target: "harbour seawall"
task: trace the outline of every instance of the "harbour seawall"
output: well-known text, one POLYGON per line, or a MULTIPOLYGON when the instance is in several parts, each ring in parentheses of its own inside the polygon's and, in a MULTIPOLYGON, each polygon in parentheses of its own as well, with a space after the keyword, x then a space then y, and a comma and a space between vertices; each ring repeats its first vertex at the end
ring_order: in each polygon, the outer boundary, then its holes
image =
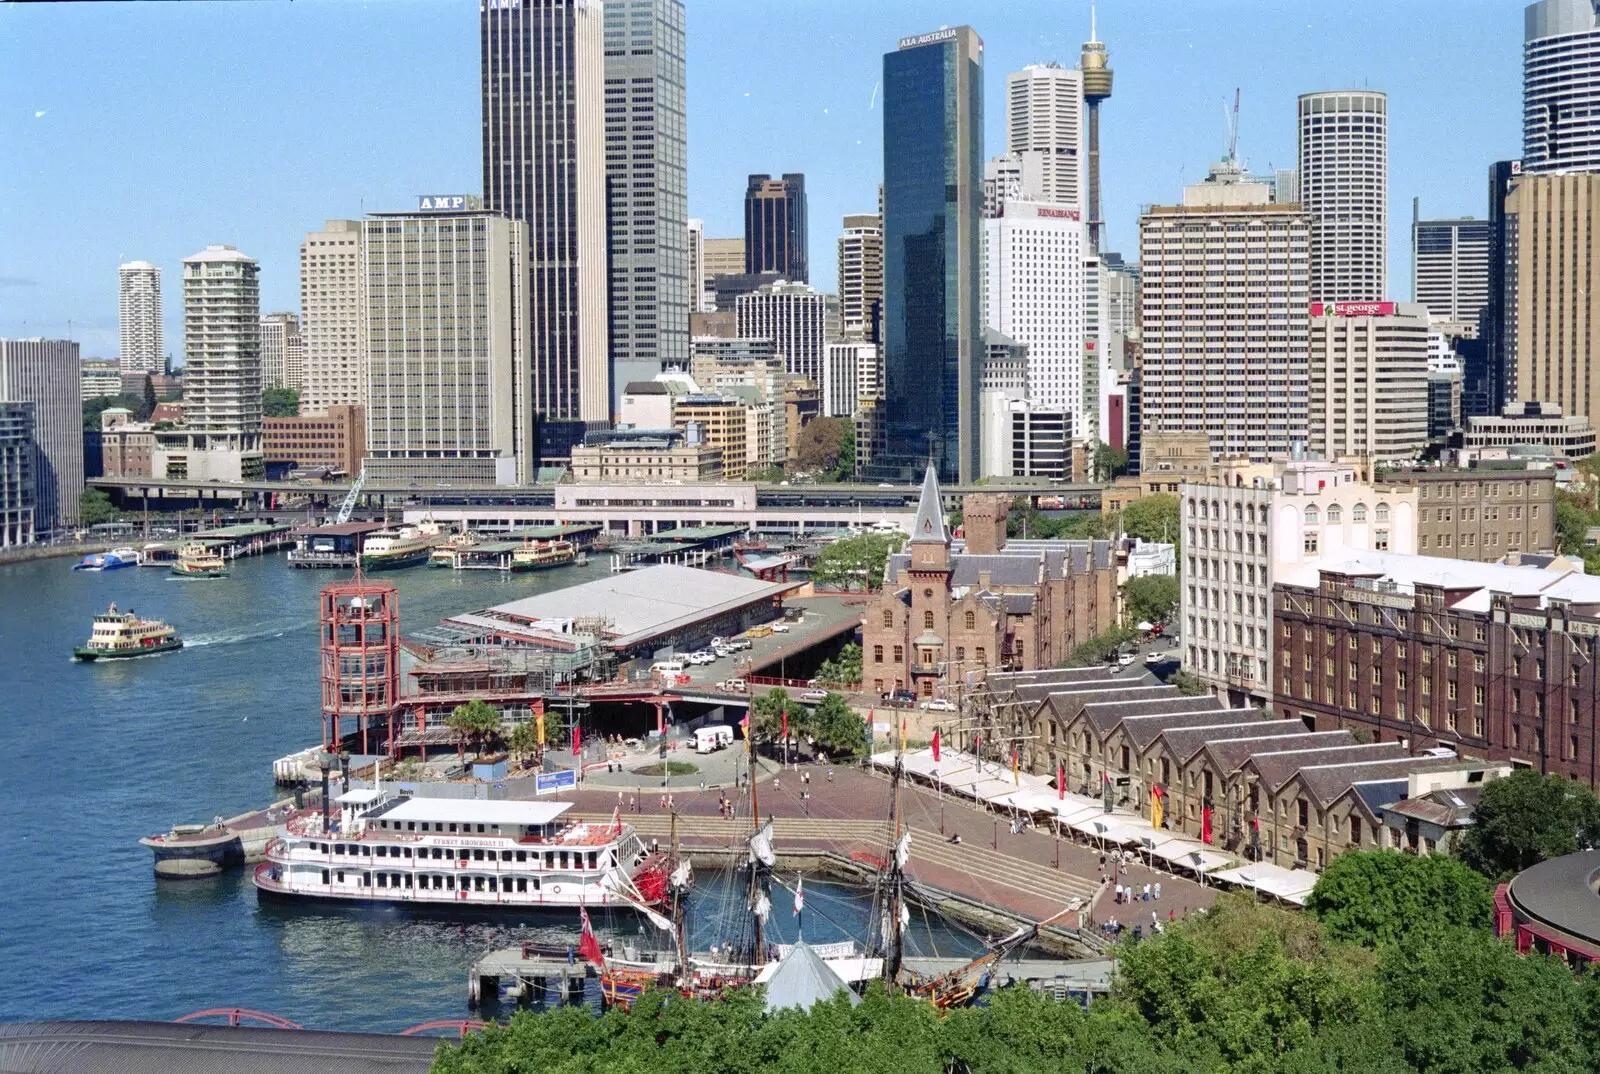
POLYGON ((81 558, 88 555, 107 551, 116 546, 110 543, 98 542, 97 543, 50 545, 24 545, 0 549, 0 565, 34 561, 55 558, 81 558))

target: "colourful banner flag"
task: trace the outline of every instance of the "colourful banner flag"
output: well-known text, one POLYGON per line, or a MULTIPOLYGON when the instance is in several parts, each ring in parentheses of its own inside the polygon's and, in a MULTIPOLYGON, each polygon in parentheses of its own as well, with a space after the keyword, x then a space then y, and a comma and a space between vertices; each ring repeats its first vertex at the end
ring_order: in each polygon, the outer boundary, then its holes
POLYGON ((1158 830, 1162 828, 1164 817, 1164 796, 1160 786, 1152 786, 1150 794, 1152 828, 1158 830))
POLYGON ((1058 765, 1057 781, 1058 795, 1058 800, 1064 800, 1065 786, 1065 781, 1064 762, 1058 765))
POLYGON ((1213 813, 1212 808, 1208 805, 1203 808, 1202 813, 1202 826, 1201 837, 1203 842, 1210 845, 1213 841, 1212 819, 1213 813))
POLYGON ((932 753, 933 759, 936 764, 940 762, 941 750, 941 738, 939 729, 935 729, 932 741, 932 753))
POLYGON ((1012 756, 1012 763, 1014 782, 1015 785, 1020 785, 1020 774, 1019 753, 1016 747, 1013 747, 1012 756))

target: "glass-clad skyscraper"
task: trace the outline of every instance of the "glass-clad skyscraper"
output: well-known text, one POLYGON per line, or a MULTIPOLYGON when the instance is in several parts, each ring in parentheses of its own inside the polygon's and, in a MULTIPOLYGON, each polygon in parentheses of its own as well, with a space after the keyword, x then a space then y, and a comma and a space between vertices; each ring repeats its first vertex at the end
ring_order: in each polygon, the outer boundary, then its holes
POLYGON ((896 466, 910 472, 933 460, 942 480, 966 483, 979 477, 979 401, 982 353, 980 296, 982 180, 982 40, 964 25, 904 39, 884 59, 884 319, 887 455, 873 460, 879 473, 896 466))

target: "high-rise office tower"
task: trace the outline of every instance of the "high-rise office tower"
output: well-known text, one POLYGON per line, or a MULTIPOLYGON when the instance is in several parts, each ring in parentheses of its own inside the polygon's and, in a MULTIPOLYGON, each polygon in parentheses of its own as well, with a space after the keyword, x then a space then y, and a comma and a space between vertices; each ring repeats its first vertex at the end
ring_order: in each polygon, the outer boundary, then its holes
MULTIPOLYGON (((703 273, 707 281, 716 276, 727 275, 739 275, 744 272, 745 256, 745 245, 743 237, 725 238, 708 237, 704 241, 703 257, 704 261, 703 273)), ((708 282, 706 290, 711 290, 708 282)))
POLYGON ((620 407, 620 390, 633 380, 648 380, 667 366, 687 367, 690 356, 688 326, 690 287, 688 262, 685 91, 685 10, 682 0, 609 0, 605 4, 605 126, 610 265, 611 348, 614 364, 613 398, 620 407))
POLYGON ((1085 113, 1086 160, 1087 231, 1090 251, 1096 253, 1102 249, 1104 239, 1101 209, 1100 168, 1100 105, 1112 96, 1113 76, 1105 46, 1098 38, 1091 6, 1091 40, 1083 44, 1079 69, 1082 81, 1085 113))
POLYGON ((367 473, 387 479, 511 484, 531 482, 533 475, 533 402, 524 334, 530 322, 528 225, 482 208, 473 197, 463 208, 375 214, 361 225, 366 274, 364 307, 368 318, 367 473))
POLYGON ((1312 220, 1298 205, 1271 203, 1267 185, 1243 182, 1236 165, 1216 165, 1206 182, 1185 187, 1182 206, 1153 206, 1141 219, 1141 434, 1207 434, 1214 455, 1265 458, 1287 453, 1307 436, 1308 243, 1312 220), (1267 266, 1252 273, 1239 270, 1250 263, 1267 266))
POLYGON ((1514 341, 1515 372, 1509 399, 1558 404, 1568 416, 1585 416, 1600 425, 1600 362, 1591 343, 1592 326, 1600 325, 1600 287, 1595 286, 1595 249, 1600 243, 1600 173, 1579 173, 1523 175, 1515 184, 1505 207, 1509 215, 1510 252, 1507 261, 1507 339, 1514 341))
POLYGON ((886 453, 873 461, 889 467, 897 459, 908 476, 932 459, 942 480, 968 482, 979 476, 979 414, 982 356, 981 266, 983 43, 971 27, 962 26, 906 38, 884 58, 884 311, 886 453))
POLYGON ((765 174, 749 174, 744 204, 745 222, 745 274, 772 274, 791 282, 809 282, 807 251, 808 236, 807 209, 804 175, 800 173, 785 173, 779 180, 765 174))
POLYGON ((1531 174, 1564 171, 1600 171, 1600 5, 1593 0, 1541 0, 1526 7, 1523 61, 1523 170, 1531 174))
POLYGON ((850 214, 843 217, 843 231, 838 240, 838 284, 841 333, 845 339, 879 342, 882 310, 883 282, 883 234, 881 217, 874 214, 850 214))
POLYGON ((37 509, 36 458, 37 452, 34 436, 35 403, 0 401, 0 549, 33 543, 35 536, 35 525, 37 509))
POLYGON ((704 221, 698 218, 691 218, 687 220, 689 309, 691 313, 706 312, 705 292, 704 221))
POLYGON ((1311 301, 1383 301, 1387 290, 1387 97, 1381 91, 1345 90, 1302 94, 1298 99, 1298 165, 1301 201, 1312 220, 1311 251, 1311 301))
POLYGON ((1353 455, 1391 464, 1417 458, 1428 439, 1429 311, 1419 304, 1375 303, 1312 303, 1309 330, 1309 448, 1329 460, 1353 455))
POLYGON ((333 405, 362 405, 365 401, 366 320, 363 309, 365 276, 360 220, 329 220, 320 231, 308 233, 300 246, 301 336, 303 354, 301 413, 324 416, 333 405))
POLYGON ((1515 339, 1511 331, 1516 319, 1509 304, 1515 277, 1513 230, 1514 217, 1507 214, 1506 205, 1511 188, 1521 174, 1521 161, 1494 162, 1489 168, 1487 213, 1488 221, 1487 282, 1485 306, 1480 322, 1478 343, 1463 357, 1463 416, 1499 416, 1507 403, 1517 397, 1512 389, 1515 377, 1515 339))
POLYGON ((300 341, 300 327, 298 315, 290 312, 264 314, 260 319, 263 388, 284 388, 299 390, 301 386, 303 351, 300 341))
POLYGON ((1054 64, 1033 64, 1007 75, 1007 152, 1038 177, 1026 187, 1026 194, 1034 201, 1070 206, 1082 210, 1084 165, 1080 150, 1083 123, 1084 73, 1054 64), (1029 168, 1030 158, 1038 162, 1029 168))
MULTIPOLYGON (((34 531, 41 534, 76 523, 79 516, 79 499, 84 488, 83 425, 79 343, 73 341, 37 339, 0 339, 0 401, 32 404, 32 460, 34 531)), ((20 422, 19 416, 13 422, 14 431, 20 422)))
POLYGON ((164 373, 164 356, 161 290, 161 269, 146 261, 135 261, 119 266, 119 290, 120 370, 127 373, 164 373))
POLYGON ((1292 168, 1286 169, 1276 169, 1274 173, 1274 188, 1272 194, 1272 201, 1279 203, 1298 203, 1300 199, 1300 186, 1298 169, 1292 168))
POLYGON ((745 338, 763 338, 772 340, 778 357, 784 360, 787 373, 807 378, 814 384, 821 384, 824 347, 831 334, 829 328, 831 296, 817 292, 805 284, 784 282, 762 286, 757 291, 739 296, 737 302, 738 335, 745 338))
POLYGON ((1412 301, 1425 305, 1432 320, 1470 326, 1475 333, 1488 296, 1489 221, 1470 218, 1421 220, 1417 202, 1414 198, 1412 232, 1412 301))
MULTIPOLYGON (((608 421, 612 411, 612 376, 608 346, 605 93, 610 61, 602 52, 602 35, 609 22, 609 9, 594 0, 490 0, 481 5, 483 199, 488 209, 527 224, 530 292, 538 317, 528 328, 527 344, 536 414, 557 421, 608 421)), ((319 362, 314 339, 307 360, 319 362)))
POLYGON ((1027 348, 1027 397, 1040 407, 1074 415, 1074 429, 1084 427, 1084 239, 1080 211, 1035 201, 1007 199, 999 217, 985 219, 984 291, 986 306, 984 324, 1027 348))
POLYGON ((185 351, 184 386, 184 476, 200 481, 208 477, 242 479, 261 476, 262 370, 260 344, 259 271, 258 261, 227 245, 213 245, 183 260, 185 351))

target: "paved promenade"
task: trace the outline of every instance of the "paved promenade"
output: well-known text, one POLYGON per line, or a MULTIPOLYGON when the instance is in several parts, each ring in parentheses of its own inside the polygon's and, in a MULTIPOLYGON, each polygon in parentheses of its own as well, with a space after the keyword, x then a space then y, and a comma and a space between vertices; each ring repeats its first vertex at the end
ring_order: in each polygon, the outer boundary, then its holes
MULTIPOLYGON (((1114 871, 1095 848, 1036 829, 1012 834, 1010 817, 997 815, 968 800, 946 796, 906 783, 901 788, 902 815, 913 836, 907 872, 913 880, 1036 922, 1060 912, 1074 897, 1090 904, 1091 924, 1114 918, 1128 926, 1150 926, 1152 911, 1165 923, 1171 912, 1180 917, 1211 902, 1216 890, 1140 863, 1114 871), (1114 906, 1111 883, 1101 884, 1102 875, 1137 886, 1161 884, 1161 900, 1114 906)), ((761 815, 775 818, 776 851, 821 849, 882 859, 889 848, 890 783, 886 776, 853 768, 828 767, 807 765, 777 773, 768 767, 758 787, 761 815)), ((696 786, 670 788, 671 806, 679 815, 678 835, 687 850, 734 846, 749 834, 748 792, 726 791, 738 804, 739 816, 730 820, 719 814, 720 789, 710 786, 703 792, 696 786)), ((671 821, 660 788, 620 790, 622 812, 643 834, 666 841, 671 821)), ((584 815, 607 819, 619 803, 619 789, 591 787, 570 796, 584 815)))

